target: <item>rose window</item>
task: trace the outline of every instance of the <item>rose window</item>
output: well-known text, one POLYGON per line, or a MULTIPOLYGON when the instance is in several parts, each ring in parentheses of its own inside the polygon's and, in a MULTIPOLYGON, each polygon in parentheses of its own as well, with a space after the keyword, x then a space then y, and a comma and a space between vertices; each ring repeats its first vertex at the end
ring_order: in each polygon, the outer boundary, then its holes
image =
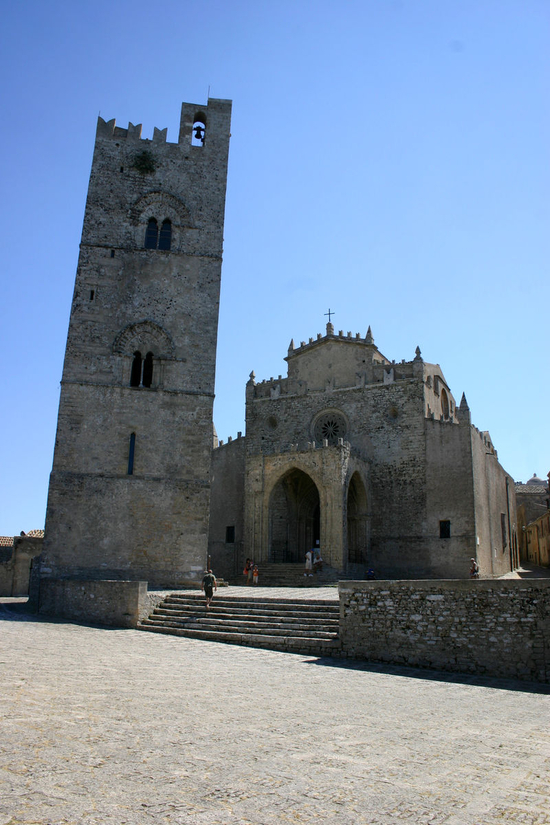
POLYGON ((334 445, 338 443, 338 439, 346 437, 346 423, 343 417, 337 413, 326 413, 317 419, 314 428, 314 440, 320 443, 327 439, 329 444, 334 445))

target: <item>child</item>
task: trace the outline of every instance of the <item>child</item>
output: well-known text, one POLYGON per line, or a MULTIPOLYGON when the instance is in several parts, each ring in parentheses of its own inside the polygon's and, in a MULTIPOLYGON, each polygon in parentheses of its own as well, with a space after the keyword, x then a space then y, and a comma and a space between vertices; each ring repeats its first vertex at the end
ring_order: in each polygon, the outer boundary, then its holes
POLYGON ((254 564, 253 569, 253 585, 258 585, 259 571, 257 564, 254 564))

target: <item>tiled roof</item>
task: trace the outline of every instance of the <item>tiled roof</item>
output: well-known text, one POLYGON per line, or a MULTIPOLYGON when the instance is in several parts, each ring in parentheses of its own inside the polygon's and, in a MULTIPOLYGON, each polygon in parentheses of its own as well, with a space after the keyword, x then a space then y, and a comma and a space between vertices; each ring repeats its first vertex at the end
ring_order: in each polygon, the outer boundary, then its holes
POLYGON ((0 547, 12 547, 13 545, 13 537, 5 536, 0 536, 0 547))
POLYGON ((541 495, 549 492, 548 491, 547 487, 543 485, 525 484, 516 484, 515 488, 516 494, 525 495, 523 494, 532 495, 541 495))
POLYGON ((44 530, 42 529, 35 529, 28 531, 26 535, 29 537, 43 538, 44 536, 44 530))

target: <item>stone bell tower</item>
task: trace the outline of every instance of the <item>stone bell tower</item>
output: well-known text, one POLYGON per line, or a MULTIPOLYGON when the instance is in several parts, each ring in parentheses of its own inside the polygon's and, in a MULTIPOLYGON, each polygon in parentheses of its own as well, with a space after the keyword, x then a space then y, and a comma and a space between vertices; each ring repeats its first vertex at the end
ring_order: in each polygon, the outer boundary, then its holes
POLYGON ((155 587, 171 587, 184 580, 200 578, 206 561, 213 423, 212 417, 231 102, 209 98, 207 106, 183 103, 178 143, 167 143, 165 130, 155 129, 152 140, 141 139, 141 126, 120 127, 99 117, 65 357, 53 467, 50 481, 44 545, 39 578, 140 579, 155 587))

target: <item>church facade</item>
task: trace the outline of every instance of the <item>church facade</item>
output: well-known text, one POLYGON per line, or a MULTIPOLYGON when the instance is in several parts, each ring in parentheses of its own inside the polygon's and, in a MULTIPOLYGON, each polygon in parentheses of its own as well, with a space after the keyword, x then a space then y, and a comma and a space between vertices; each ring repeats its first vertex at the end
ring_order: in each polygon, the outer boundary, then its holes
POLYGON ((210 538, 211 561, 228 576, 236 574, 247 556, 259 563, 303 563, 306 551, 319 541, 324 562, 344 577, 362 577, 370 567, 379 578, 465 578, 472 558, 477 558, 483 576, 495 577, 510 571, 517 562, 514 482, 500 465, 489 435, 473 427, 465 396, 457 405, 439 365, 424 362, 418 347, 411 361, 392 362, 377 349, 369 326, 367 335, 336 332, 330 322, 325 332, 295 347, 292 340, 287 355, 288 375, 257 383, 252 373, 246 389, 246 436, 217 447, 213 455, 210 538))

